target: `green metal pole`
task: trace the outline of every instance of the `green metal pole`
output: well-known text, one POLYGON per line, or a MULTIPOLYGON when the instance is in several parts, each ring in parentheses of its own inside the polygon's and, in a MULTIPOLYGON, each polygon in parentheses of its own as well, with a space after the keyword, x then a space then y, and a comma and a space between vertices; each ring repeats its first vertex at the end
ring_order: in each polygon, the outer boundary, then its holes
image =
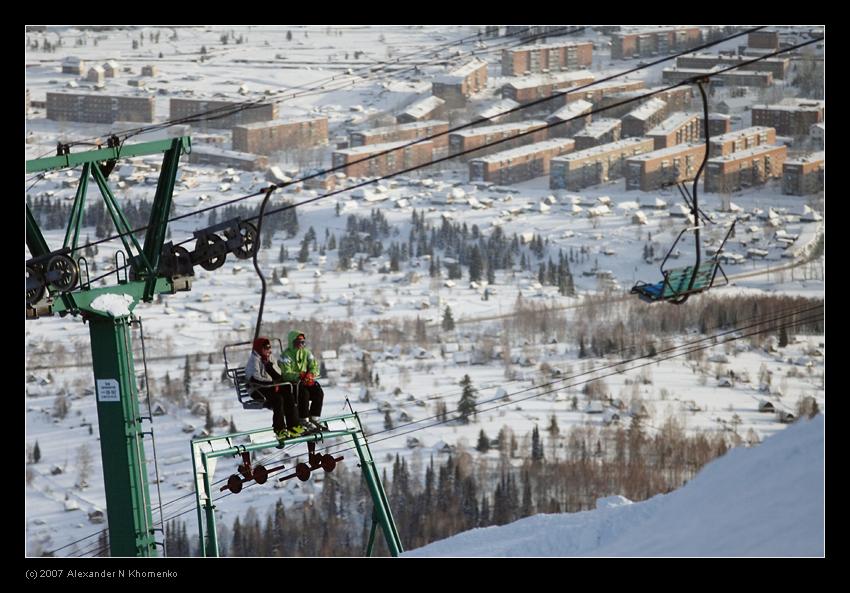
POLYGON ((62 247, 70 247, 75 251, 78 244, 79 233, 84 213, 84 208, 88 187, 88 179, 90 172, 91 163, 84 163, 82 173, 74 201, 68 226, 62 247))
POLYGON ((375 538, 378 524, 378 520, 373 508, 372 521, 369 538, 365 555, 368 557, 371 557, 374 547, 375 538))
POLYGON ((215 518, 215 507, 212 502, 212 490, 209 475, 207 453, 201 452, 202 463, 204 470, 203 479, 204 487, 207 493, 207 499, 204 505, 206 520, 207 533, 206 552, 204 556, 219 557, 219 552, 217 536, 217 528, 215 518))
POLYGON ((26 204, 26 242, 31 254, 33 258, 48 254, 50 250, 30 209, 29 204, 26 204))
POLYGON ((96 388, 97 408, 111 550, 112 556, 157 556, 156 551, 144 450, 140 445, 142 428, 130 342, 128 316, 114 318, 108 315, 88 314, 92 349, 92 359, 96 388))
POLYGON ((372 457, 362 431, 353 435, 353 440, 359 455, 367 484, 373 498, 374 510, 382 527, 387 544, 392 556, 397 556, 404 551, 394 522, 384 490, 372 457), (362 446, 360 441, 361 437, 364 441, 362 446))

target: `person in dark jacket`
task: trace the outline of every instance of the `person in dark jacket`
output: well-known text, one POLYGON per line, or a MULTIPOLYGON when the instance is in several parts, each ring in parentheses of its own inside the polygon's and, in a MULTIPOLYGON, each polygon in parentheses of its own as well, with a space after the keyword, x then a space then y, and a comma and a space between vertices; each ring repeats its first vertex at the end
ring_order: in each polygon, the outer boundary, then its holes
POLYGON ((278 439, 293 437, 305 432, 305 428, 301 425, 295 400, 295 393, 291 385, 281 375, 276 365, 271 359, 271 341, 266 337, 259 337, 253 341, 253 349, 246 364, 245 377, 254 398, 258 395, 265 400, 265 407, 272 409, 273 413, 273 429, 278 439))
POLYGON ((302 424, 306 425, 308 429, 321 430, 320 419, 324 394, 321 385, 315 380, 319 373, 319 364, 315 357, 305 345, 306 341, 305 334, 299 330, 293 330, 288 333, 288 347, 281 355, 279 363, 283 379, 291 383, 298 396, 298 411, 302 424))

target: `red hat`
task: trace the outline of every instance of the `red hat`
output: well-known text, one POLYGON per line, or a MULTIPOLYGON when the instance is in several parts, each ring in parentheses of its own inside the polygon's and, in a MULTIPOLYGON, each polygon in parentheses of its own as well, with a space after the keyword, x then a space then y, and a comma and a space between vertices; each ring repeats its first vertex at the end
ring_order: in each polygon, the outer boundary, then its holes
POLYGON ((262 349, 266 346, 270 346, 270 342, 269 338, 265 337, 259 337, 253 341, 253 350, 261 354, 262 354, 262 349))

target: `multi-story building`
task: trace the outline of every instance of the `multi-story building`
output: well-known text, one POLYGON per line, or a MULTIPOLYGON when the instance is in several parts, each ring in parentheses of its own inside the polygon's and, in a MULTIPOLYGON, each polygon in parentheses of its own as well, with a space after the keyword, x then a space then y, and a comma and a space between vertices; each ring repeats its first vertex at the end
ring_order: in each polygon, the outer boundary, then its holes
POLYGON ((236 151, 226 150, 210 145, 194 144, 189 155, 189 162, 195 164, 208 164, 236 168, 247 171, 261 171, 267 169, 269 165, 268 156, 252 154, 236 151))
POLYGON ((439 134, 443 134, 432 139, 434 150, 442 150, 448 146, 448 135, 444 133, 448 131, 449 125, 447 121, 433 120, 428 120, 411 123, 381 127, 368 130, 363 130, 351 133, 350 140, 350 147, 357 147, 372 144, 384 144, 393 142, 413 140, 439 134))
POLYGON ((620 120, 611 118, 600 118, 593 121, 574 136, 576 143, 576 150, 582 150, 617 141, 621 138, 622 130, 622 123, 620 120))
POLYGON ((622 133, 623 137, 627 137, 644 136, 653 128, 661 123, 666 117, 668 113, 668 107, 666 102, 658 98, 654 97, 627 114, 622 119, 622 133))
POLYGON ((410 123, 432 119, 441 119, 446 116, 445 109, 446 102, 442 99, 433 95, 417 101, 408 106, 403 112, 398 115, 396 119, 399 124, 410 123))
POLYGON ((391 174, 410 168, 428 164, 432 161, 433 151, 433 142, 425 141, 405 147, 410 142, 404 141, 383 144, 370 144, 348 149, 335 151, 332 156, 333 168, 344 167, 344 173, 350 177, 377 177, 391 174))
POLYGON ((230 129, 238 125, 277 120, 277 103, 264 103, 252 105, 247 108, 244 103, 231 101, 217 101, 202 99, 170 98, 170 120, 181 119, 213 111, 212 115, 230 113, 224 117, 219 117, 192 123, 197 127, 201 129, 211 128, 216 129, 230 129))
MULTIPOLYGON (((709 129, 709 135, 713 137, 725 134, 731 131, 731 116, 720 113, 708 113, 709 129)), ((699 115, 700 131, 700 137, 705 137, 705 131, 703 115, 699 115)))
POLYGON ((439 75, 432 84, 432 94, 446 101, 446 106, 451 109, 463 107, 470 96, 486 88, 487 82, 487 63, 477 58, 445 74, 439 75))
POLYGON ((820 148, 824 148, 825 142, 825 124, 821 123, 816 123, 818 124, 813 124, 810 128, 809 136, 812 140, 815 145, 820 148))
POLYGON ((773 50, 779 49, 780 43, 779 34, 777 30, 767 29, 748 33, 748 46, 751 48, 773 50))
POLYGON ((153 122, 155 113, 154 109, 155 103, 153 97, 145 96, 140 97, 122 96, 114 96, 99 94, 59 93, 48 92, 46 96, 47 118, 56 121, 67 121, 109 123, 119 120, 138 122, 153 122))
POLYGON ((626 169, 625 164, 627 159, 653 150, 654 142, 648 138, 630 138, 579 151, 552 159, 550 167, 550 188, 576 191, 594 185, 623 177, 626 169))
POLYGON ((470 128, 449 134, 449 154, 454 155, 471 150, 501 140, 509 138, 514 138, 493 146, 489 146, 473 153, 461 155, 459 160, 468 160, 503 151, 523 145, 542 141, 547 138, 546 122, 533 120, 531 121, 470 128), (515 138, 518 134, 526 134, 518 138, 515 138))
POLYGON ((573 139, 551 139, 544 141, 479 158, 469 161, 470 181, 487 181, 500 184, 510 184, 528 180, 548 174, 551 159, 555 157, 572 151, 576 145, 573 139))
POLYGON ((678 83, 689 79, 710 76, 709 81, 711 87, 717 87, 724 86, 731 87, 735 86, 765 88, 773 86, 773 76, 771 72, 763 71, 742 71, 736 70, 725 72, 721 74, 716 73, 717 67, 710 69, 678 68, 664 68, 662 72, 662 81, 666 84, 678 83))
POLYGON ((782 190, 784 194, 797 195, 804 195, 816 193, 824 188, 824 152, 818 152, 805 157, 784 161, 782 177, 782 190))
POLYGON ((732 153, 753 148, 758 146, 771 145, 776 142, 776 132, 773 128, 761 126, 753 126, 745 129, 710 137, 710 157, 726 156, 732 153))
POLYGON ((760 146, 747 150, 735 152, 727 156, 722 156, 709 159, 706 166, 704 187, 706 192, 729 193, 751 186, 764 184, 767 180, 782 176, 783 165, 787 156, 787 146, 760 146))
POLYGON ((652 191, 663 187, 692 179, 695 175, 704 158, 705 152, 705 144, 683 144, 651 152, 627 159, 626 166, 626 190, 633 190, 652 191))
POLYGON ((612 33, 611 59, 622 59, 663 55, 698 45, 702 42, 702 34, 700 29, 696 27, 663 27, 659 28, 642 28, 612 33))
MULTIPOLYGON (((547 75, 534 75, 521 78, 506 84, 502 89, 502 97, 516 101, 523 104, 550 96, 565 89, 591 83, 595 78, 592 73, 582 71, 580 72, 569 72, 547 75)), ((563 105, 563 99, 559 102, 563 105)))
POLYGON ((549 133, 549 138, 564 137, 571 137, 580 130, 591 123, 593 105, 586 101, 581 100, 572 102, 561 108, 549 116, 546 121, 550 126, 549 133))
POLYGON ((502 76, 521 76, 525 74, 544 72, 554 72, 586 68, 592 65, 592 54, 593 46, 592 42, 567 42, 526 46, 510 49, 502 50, 502 76))
POLYGON ((301 117, 267 122, 263 122, 234 126, 232 130, 233 146, 234 150, 244 152, 269 155, 282 150, 307 148, 327 143, 328 139, 328 117, 301 117))
MULTIPOLYGON (((677 58, 676 67, 684 69, 703 69, 707 70, 719 66, 724 68, 741 64, 751 59, 741 56, 733 56, 705 53, 698 53, 677 58)), ((783 57, 774 57, 764 59, 754 63, 740 65, 739 69, 743 71, 757 71, 770 72, 775 79, 785 79, 788 73, 791 59, 783 57)))
POLYGON ((694 114, 678 112, 672 115, 647 132, 646 136, 654 141, 654 149, 656 150, 680 144, 699 141, 700 124, 698 116, 694 114))
POLYGON ((793 99, 774 105, 754 105, 752 109, 752 124, 774 127, 779 135, 788 136, 800 136, 809 134, 811 125, 823 122, 825 118, 825 101, 793 99))

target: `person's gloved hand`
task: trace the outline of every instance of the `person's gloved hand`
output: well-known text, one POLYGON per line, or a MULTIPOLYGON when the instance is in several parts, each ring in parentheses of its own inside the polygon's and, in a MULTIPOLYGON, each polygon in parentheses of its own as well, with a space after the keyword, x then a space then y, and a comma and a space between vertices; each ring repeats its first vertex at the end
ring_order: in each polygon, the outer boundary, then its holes
POLYGON ((314 377, 312 373, 306 372, 302 372, 300 376, 301 376, 301 381, 307 386, 312 386, 314 383, 314 377))

